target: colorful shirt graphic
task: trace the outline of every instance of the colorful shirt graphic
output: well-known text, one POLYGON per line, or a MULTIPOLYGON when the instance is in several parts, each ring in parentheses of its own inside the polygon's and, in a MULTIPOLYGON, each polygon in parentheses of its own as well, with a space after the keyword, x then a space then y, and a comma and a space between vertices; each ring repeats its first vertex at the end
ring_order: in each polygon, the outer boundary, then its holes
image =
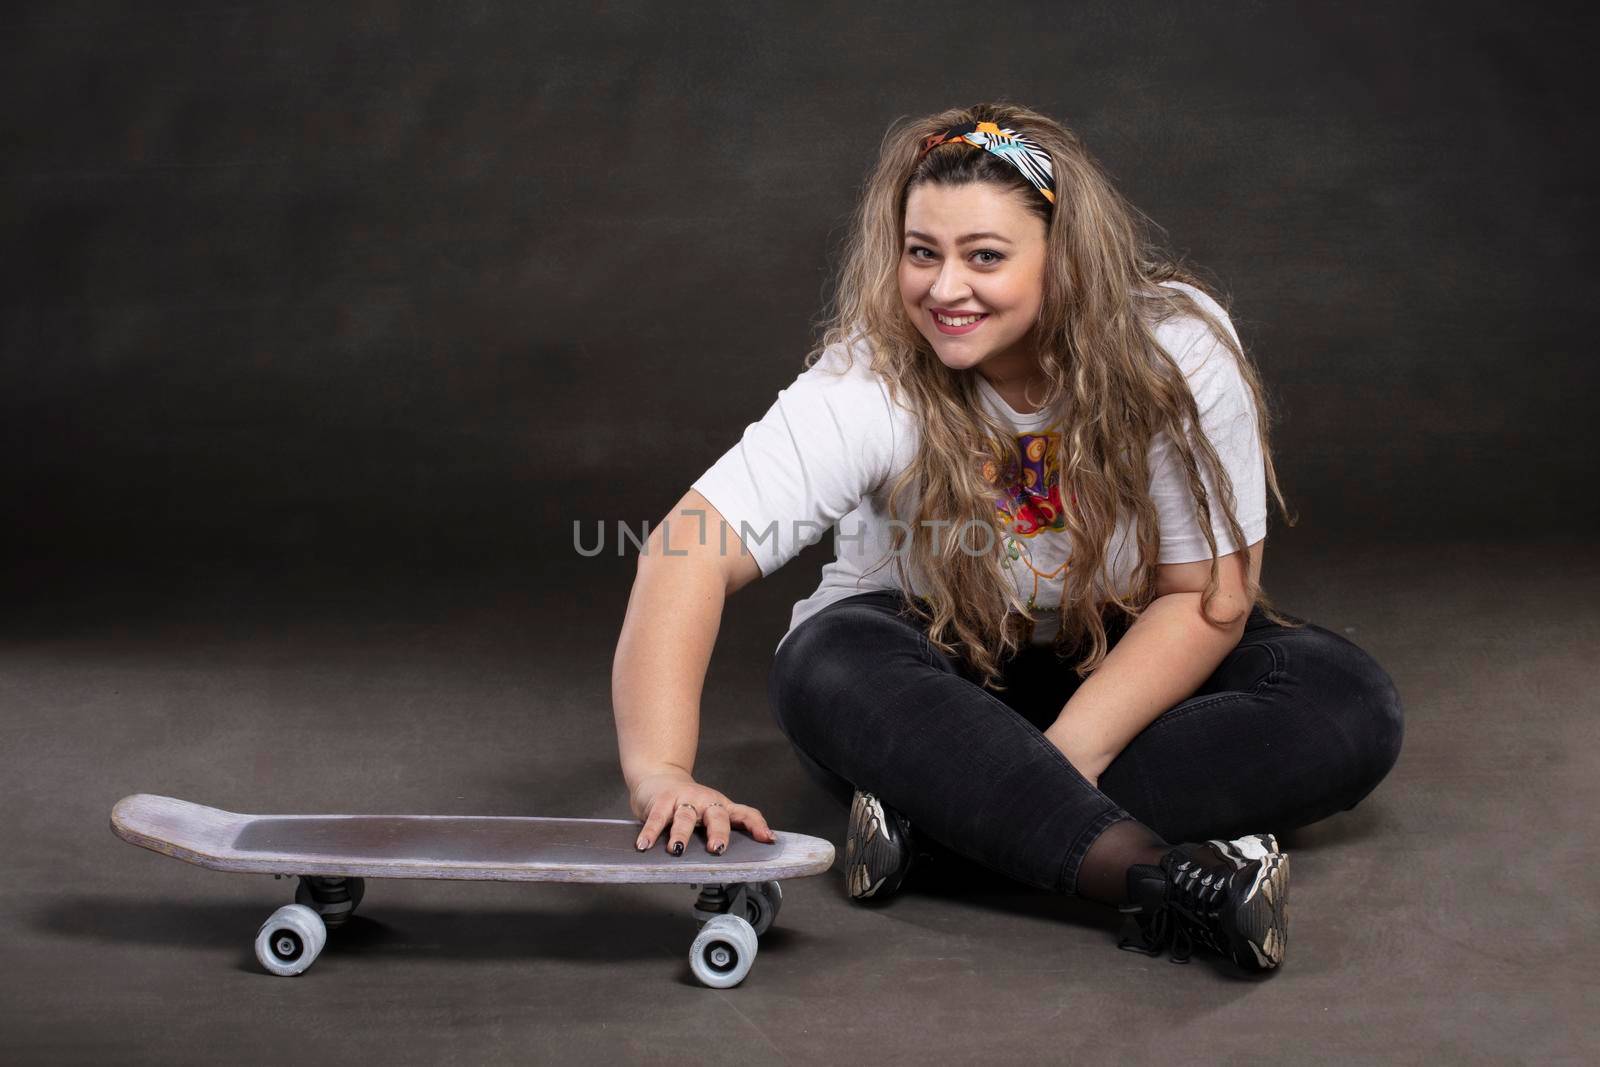
POLYGON ((1059 425, 1045 431, 1024 433, 1014 436, 1015 450, 998 472, 992 462, 984 464, 983 477, 1000 488, 1001 494, 995 498, 996 518, 1001 529, 1007 560, 1030 612, 1056 612, 1070 556, 1062 492, 1060 462, 1061 429, 1059 425))

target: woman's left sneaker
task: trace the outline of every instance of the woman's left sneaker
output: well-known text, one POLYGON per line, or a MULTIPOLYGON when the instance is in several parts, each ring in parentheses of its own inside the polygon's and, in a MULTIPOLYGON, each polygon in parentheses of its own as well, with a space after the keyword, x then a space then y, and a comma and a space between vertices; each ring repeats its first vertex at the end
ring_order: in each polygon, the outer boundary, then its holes
POLYGON ((877 901, 887 898, 898 890, 915 864, 914 843, 910 823, 904 816, 871 793, 856 789, 851 806, 846 836, 845 859, 846 888, 850 897, 858 901, 877 901))
POLYGON ((1265 971, 1280 967, 1286 953, 1288 928, 1289 855, 1278 851, 1271 835, 1253 835, 1227 842, 1185 843, 1172 847, 1156 865, 1134 864, 1127 872, 1128 904, 1118 909, 1129 916, 1127 932, 1118 947, 1153 955, 1169 947, 1173 963, 1186 963, 1196 943, 1228 958, 1246 971, 1265 971))

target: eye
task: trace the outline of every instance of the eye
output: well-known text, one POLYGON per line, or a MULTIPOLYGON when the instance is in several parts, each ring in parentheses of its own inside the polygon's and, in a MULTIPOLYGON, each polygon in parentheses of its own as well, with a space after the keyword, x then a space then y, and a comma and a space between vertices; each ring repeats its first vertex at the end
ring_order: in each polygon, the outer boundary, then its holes
MULTIPOLYGON (((984 249, 973 252, 972 256, 985 256, 993 258, 979 261, 981 266, 994 266, 1004 259, 1004 255, 992 250, 984 249)), ((907 249, 907 255, 914 260, 925 261, 918 253, 927 252, 931 255, 933 251, 923 246, 912 246, 907 249)))

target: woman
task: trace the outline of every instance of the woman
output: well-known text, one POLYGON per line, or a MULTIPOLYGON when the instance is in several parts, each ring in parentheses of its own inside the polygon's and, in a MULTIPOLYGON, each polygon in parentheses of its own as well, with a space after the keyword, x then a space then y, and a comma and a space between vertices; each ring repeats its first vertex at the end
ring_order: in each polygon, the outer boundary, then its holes
POLYGON ((1185 961, 1198 944, 1253 972, 1277 968, 1286 953, 1289 861, 1274 835, 1355 806, 1393 767, 1403 734, 1400 700, 1385 670, 1346 638, 1275 611, 1259 585, 1269 486, 1288 519, 1271 460, 1264 390, 1219 301, 1138 232, 1135 215, 1071 131, 1022 106, 988 104, 939 113, 890 131, 860 202, 823 339, 766 414, 696 482, 642 552, 613 671, 619 746, 643 850, 659 840, 676 855, 703 824, 708 851, 721 853, 735 825, 762 842, 775 840, 760 811, 692 778, 700 691, 726 595, 781 566, 835 523, 835 556, 815 593, 796 605, 769 678, 773 711, 807 771, 849 808, 845 855, 847 889, 855 900, 883 901, 926 856, 952 851, 1025 883, 1114 905, 1129 916, 1120 946, 1185 961))

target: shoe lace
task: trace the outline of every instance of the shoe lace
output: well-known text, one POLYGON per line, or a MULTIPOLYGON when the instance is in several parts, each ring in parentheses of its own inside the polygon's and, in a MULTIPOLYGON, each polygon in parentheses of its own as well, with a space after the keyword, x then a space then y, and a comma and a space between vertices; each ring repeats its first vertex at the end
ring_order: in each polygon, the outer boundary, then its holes
POLYGON ((1175 864, 1168 873, 1161 903, 1150 907, 1140 904, 1121 905, 1118 911, 1129 916, 1117 947, 1153 956, 1170 947, 1172 963, 1188 963, 1197 942, 1223 955, 1229 954, 1216 929, 1216 914, 1226 897, 1229 873, 1215 868, 1207 869, 1187 858, 1175 864))

